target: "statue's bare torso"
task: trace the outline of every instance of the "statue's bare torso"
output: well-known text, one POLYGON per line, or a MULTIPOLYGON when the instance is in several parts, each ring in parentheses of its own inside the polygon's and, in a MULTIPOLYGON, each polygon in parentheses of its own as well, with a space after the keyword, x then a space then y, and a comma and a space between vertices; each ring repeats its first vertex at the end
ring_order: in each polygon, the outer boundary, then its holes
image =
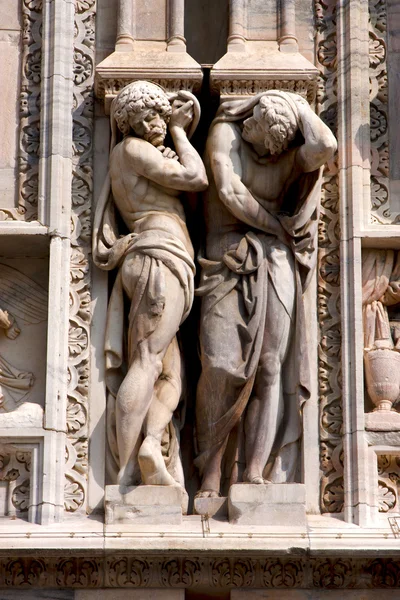
MULTIPOLYGON (((238 143, 237 154, 241 170, 241 182, 264 209, 274 216, 280 212, 285 195, 285 191, 292 182, 300 175, 300 171, 296 166, 295 160, 297 148, 292 149, 277 157, 267 156, 259 156, 249 143, 242 139, 240 127, 234 123, 220 123, 211 134, 219 137, 228 130, 233 131, 238 143)), ((216 184, 209 165, 209 156, 206 161, 210 184, 206 194, 205 205, 207 229, 207 237, 206 256, 212 260, 220 260, 225 252, 238 244, 243 236, 251 227, 236 217, 226 207, 220 199, 216 184)), ((212 148, 212 136, 207 147, 212 148)))
POLYGON ((130 232, 139 233, 152 230, 164 231, 177 237, 185 246, 189 254, 193 257, 194 253, 185 222, 185 213, 179 197, 180 192, 171 188, 167 188, 145 177, 134 172, 130 159, 129 146, 136 145, 145 145, 149 143, 142 140, 131 137, 125 139, 115 147, 110 159, 110 171, 114 200, 121 216, 130 232))

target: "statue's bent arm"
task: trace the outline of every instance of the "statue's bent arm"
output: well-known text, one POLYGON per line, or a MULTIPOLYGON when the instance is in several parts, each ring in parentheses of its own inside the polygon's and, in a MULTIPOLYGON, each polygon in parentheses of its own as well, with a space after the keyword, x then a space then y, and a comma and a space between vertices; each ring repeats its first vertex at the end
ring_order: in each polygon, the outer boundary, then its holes
MULTIPOLYGON (((143 176, 159 185, 181 191, 202 191, 207 187, 208 183, 203 163, 197 153, 186 138, 186 145, 184 141, 177 148, 180 162, 172 159, 165 158, 160 151, 147 142, 139 138, 130 137, 126 142, 127 157, 133 172, 139 176, 143 176)), ((181 134, 186 137, 184 133, 181 134)))
POLYGON ((226 207, 236 218, 252 227, 259 229, 267 233, 275 235, 282 239, 285 235, 279 221, 263 208, 241 181, 242 173, 242 167, 239 152, 241 137, 235 126, 227 123, 222 123, 215 126, 208 142, 208 151, 210 158, 210 164, 220 199, 226 207))
POLYGON ((296 156, 296 162, 298 167, 304 172, 311 172, 317 170, 331 158, 337 149, 337 143, 335 138, 331 131, 313 111, 308 104, 305 103, 298 106, 300 126, 305 142, 299 149, 296 156))

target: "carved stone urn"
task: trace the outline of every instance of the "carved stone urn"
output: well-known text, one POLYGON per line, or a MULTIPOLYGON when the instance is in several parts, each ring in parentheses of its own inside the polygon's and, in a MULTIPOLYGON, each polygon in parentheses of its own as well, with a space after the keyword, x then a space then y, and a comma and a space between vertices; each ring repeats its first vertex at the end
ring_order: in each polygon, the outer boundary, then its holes
POLYGON ((375 349, 365 352, 365 369, 368 392, 375 406, 374 411, 390 411, 394 403, 399 399, 400 393, 400 353, 391 349, 375 349))

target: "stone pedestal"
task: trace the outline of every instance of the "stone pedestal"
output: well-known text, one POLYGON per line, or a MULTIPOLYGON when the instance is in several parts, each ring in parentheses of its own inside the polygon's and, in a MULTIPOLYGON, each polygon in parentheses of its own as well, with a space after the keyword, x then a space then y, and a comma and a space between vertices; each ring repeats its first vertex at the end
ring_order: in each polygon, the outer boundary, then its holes
POLYGON ((262 526, 277 526, 306 527, 306 507, 305 503, 306 497, 305 484, 269 484, 265 485, 245 484, 238 484, 231 486, 228 498, 228 513, 230 523, 241 525, 262 526))
POLYGON ((215 498, 196 498, 194 501, 194 512, 199 515, 206 516, 209 518, 213 517, 215 518, 226 519, 228 515, 228 497, 217 497, 215 498))
POLYGON ((188 499, 187 493, 182 488, 173 486, 130 486, 108 485, 105 491, 105 516, 107 524, 160 524, 167 524, 180 525, 182 521, 182 512, 186 515, 188 499))
POLYGON ((365 426, 366 430, 375 431, 382 431, 387 432, 389 431, 396 432, 400 431, 400 413, 393 409, 391 410, 378 410, 365 414, 365 426))

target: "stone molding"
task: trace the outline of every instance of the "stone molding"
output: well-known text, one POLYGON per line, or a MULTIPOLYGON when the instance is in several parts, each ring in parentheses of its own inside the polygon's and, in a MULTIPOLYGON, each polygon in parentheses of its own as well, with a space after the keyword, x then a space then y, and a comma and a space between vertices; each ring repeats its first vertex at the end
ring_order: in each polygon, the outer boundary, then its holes
MULTIPOLYGON (((336 160, 325 167, 322 186, 321 213, 319 228, 318 291, 318 317, 320 332, 320 341, 318 350, 319 360, 320 427, 321 495, 321 512, 336 513, 343 511, 344 492, 343 483, 343 457, 342 428, 343 423, 341 391, 341 331, 340 308, 340 264, 339 247, 340 243, 339 194, 336 160)), ((317 35, 316 39, 317 57, 317 65, 320 71, 316 105, 316 112, 325 123, 329 125, 336 135, 337 129, 337 76, 336 1, 323 2, 316 0, 315 5, 317 35)))
POLYGON ((251 555, 238 558, 221 555, 198 555, 154 554, 148 555, 128 553, 103 556, 96 555, 64 556, 59 554, 51 556, 0 557, 0 588, 72 588, 76 589, 97 588, 194 588, 206 586, 210 589, 236 589, 240 588, 337 590, 342 589, 397 589, 400 585, 400 560, 393 558, 372 558, 307 557, 303 556, 281 557, 264 555, 251 555))

